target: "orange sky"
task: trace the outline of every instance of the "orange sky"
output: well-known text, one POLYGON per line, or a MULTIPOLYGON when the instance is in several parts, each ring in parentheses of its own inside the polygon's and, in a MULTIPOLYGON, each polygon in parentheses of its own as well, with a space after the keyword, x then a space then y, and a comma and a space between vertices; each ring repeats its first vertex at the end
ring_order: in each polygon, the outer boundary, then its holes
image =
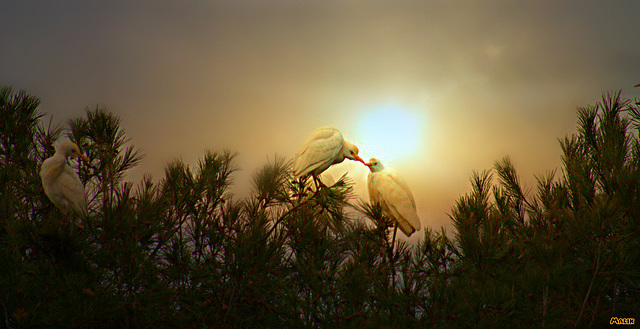
MULTIPOLYGON (((370 114, 390 104, 416 118, 417 136, 396 135, 391 145, 413 143, 417 148, 401 157, 380 160, 404 175, 413 190, 424 226, 451 228, 447 214, 457 198, 468 191, 471 171, 491 168, 494 161, 510 155, 527 187, 534 188, 534 177, 561 166, 558 139, 574 131, 576 107, 595 103, 602 91, 622 89, 624 97, 639 97, 640 88, 631 88, 640 81, 640 3, 628 1, 490 1, 486 2, 442 1, 141 1, 116 1, 97 4, 83 1, 3 1, 0 5, 0 83, 26 90, 42 99, 41 109, 59 123, 83 114, 84 106, 104 105, 122 118, 122 124, 134 144, 142 149, 146 157, 128 178, 135 181, 148 172, 158 181, 167 163, 178 158, 193 165, 206 149, 221 150, 224 146, 240 153, 237 185, 245 185, 252 169, 277 153, 291 158, 309 133, 323 124, 339 127, 348 140, 359 146, 365 159, 379 155, 361 126, 370 114)), ((344 163, 330 172, 335 177, 348 170, 363 198, 365 189, 367 169, 354 163, 344 163)))

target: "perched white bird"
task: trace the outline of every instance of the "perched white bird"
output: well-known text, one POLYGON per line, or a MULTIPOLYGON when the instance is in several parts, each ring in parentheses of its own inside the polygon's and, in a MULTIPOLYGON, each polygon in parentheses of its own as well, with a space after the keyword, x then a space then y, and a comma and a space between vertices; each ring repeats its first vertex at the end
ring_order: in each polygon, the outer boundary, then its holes
POLYGON ((87 205, 84 187, 77 174, 68 163, 69 156, 76 156, 86 161, 90 160, 80 152, 78 146, 72 142, 64 142, 57 147, 54 155, 44 161, 41 167, 40 174, 45 194, 51 201, 65 216, 69 215, 71 211, 84 218, 88 216, 87 205))
POLYGON ((346 158, 366 163, 358 156, 359 151, 357 147, 349 142, 345 141, 340 131, 332 127, 320 127, 310 134, 300 148, 294 160, 293 170, 295 177, 304 177, 310 174, 316 179, 318 175, 334 164, 340 163, 346 158))
POLYGON ((412 193, 404 179, 393 170, 384 167, 380 161, 372 157, 366 165, 370 168, 370 172, 368 176, 368 188, 371 202, 375 204, 379 204, 384 215, 396 221, 396 226, 408 237, 421 228, 420 220, 417 214, 415 202, 412 193))

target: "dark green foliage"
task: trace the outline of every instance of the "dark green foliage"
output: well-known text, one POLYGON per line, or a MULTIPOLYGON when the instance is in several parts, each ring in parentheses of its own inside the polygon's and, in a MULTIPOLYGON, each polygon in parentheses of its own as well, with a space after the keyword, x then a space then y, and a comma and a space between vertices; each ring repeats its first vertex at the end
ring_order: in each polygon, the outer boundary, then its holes
POLYGON ((235 166, 232 152, 206 152, 194 169, 177 160, 166 167, 165 176, 156 183, 147 176, 137 184, 123 182, 126 172, 140 161, 140 152, 129 144, 118 118, 102 107, 86 111, 86 116, 68 121, 66 136, 77 143, 92 162, 72 162, 86 186, 91 212, 83 230, 70 231, 67 221, 45 196, 37 173, 43 160, 50 156, 64 129, 41 124, 37 98, 4 87, 1 91, 0 152, 0 326, 8 328, 56 327, 75 328, 390 328, 599 327, 613 317, 637 317, 640 306, 640 150, 637 132, 640 121, 638 106, 616 94, 605 94, 601 103, 578 111, 578 133, 561 140, 564 168, 541 175, 532 191, 523 186, 509 157, 496 162, 493 171, 473 172, 471 193, 460 198, 450 212, 456 235, 422 229, 419 241, 413 245, 394 239, 393 223, 378 208, 362 201, 353 206, 352 183, 342 176, 333 186, 315 189, 312 182, 293 180, 289 162, 278 156, 254 173, 250 197, 236 201, 229 191, 235 166))
POLYGON ((461 199, 452 211, 452 219, 458 231, 456 235, 460 260, 457 264, 461 275, 453 284, 460 284, 471 296, 471 305, 456 312, 471 315, 470 327, 516 326, 522 323, 537 323, 542 327, 599 327, 607 323, 611 317, 635 317, 640 309, 640 252, 638 248, 640 220, 640 173, 638 169, 638 135, 629 131, 630 121, 622 113, 638 111, 629 101, 621 99, 619 94, 605 94, 599 104, 578 110, 578 133, 561 141, 564 165, 562 178, 557 179, 554 171, 538 179, 536 194, 529 196, 520 184, 513 165, 508 158, 495 163, 495 171, 499 178, 497 184, 491 184, 491 174, 474 175, 472 192, 461 199), (491 185, 494 192, 492 201, 487 192, 491 185))

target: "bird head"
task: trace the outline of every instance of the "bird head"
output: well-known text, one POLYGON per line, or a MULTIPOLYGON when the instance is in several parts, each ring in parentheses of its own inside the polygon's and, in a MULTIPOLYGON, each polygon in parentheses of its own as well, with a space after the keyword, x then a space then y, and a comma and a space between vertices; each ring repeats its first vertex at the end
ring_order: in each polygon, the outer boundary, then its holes
POLYGON ((378 172, 384 169, 384 167, 380 161, 381 160, 379 160, 375 158, 372 158, 364 165, 368 166, 371 172, 378 172))
POLYGON ((60 144, 57 148, 56 153, 60 152, 66 156, 64 157, 74 156, 82 159, 90 163, 90 159, 86 156, 80 152, 78 145, 70 141, 60 144))
POLYGON ((354 145, 345 141, 346 146, 345 148, 346 152, 345 157, 350 159, 352 160, 359 161, 365 164, 364 160, 358 155, 359 151, 359 149, 354 145))

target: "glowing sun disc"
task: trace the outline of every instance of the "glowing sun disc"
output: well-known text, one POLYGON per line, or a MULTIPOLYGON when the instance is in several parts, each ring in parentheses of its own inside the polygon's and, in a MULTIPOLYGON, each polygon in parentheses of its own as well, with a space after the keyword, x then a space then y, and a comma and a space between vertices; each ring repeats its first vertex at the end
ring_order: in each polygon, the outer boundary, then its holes
POLYGON ((362 152, 365 157, 375 157, 379 158, 387 163, 394 162, 401 159, 415 155, 420 149, 422 137, 421 129, 422 123, 419 117, 413 113, 397 105, 389 105, 368 111, 360 121, 357 129, 362 152))

